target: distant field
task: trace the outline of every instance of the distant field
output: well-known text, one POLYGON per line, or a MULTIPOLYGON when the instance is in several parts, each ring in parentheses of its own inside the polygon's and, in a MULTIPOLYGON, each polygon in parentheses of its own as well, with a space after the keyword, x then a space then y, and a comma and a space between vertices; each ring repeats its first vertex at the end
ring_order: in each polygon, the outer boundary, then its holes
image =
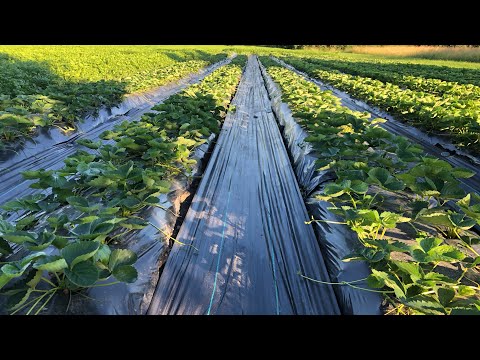
POLYGON ((400 45, 390 45, 386 46, 353 46, 348 50, 354 53, 389 56, 413 58, 420 58, 438 60, 452 60, 457 61, 480 62, 480 48, 474 48, 466 46, 444 47, 446 46, 422 46, 400 45))
POLYGON ((480 62, 462 61, 459 59, 454 60, 434 59, 430 59, 419 57, 415 57, 397 56, 382 54, 354 53, 349 50, 343 51, 333 50, 335 51, 330 51, 307 49, 305 50, 285 50, 285 53, 294 54, 300 56, 329 57, 333 59, 343 59, 347 61, 361 61, 388 62, 398 64, 420 64, 428 66, 441 66, 453 68, 471 69, 480 70, 480 62))

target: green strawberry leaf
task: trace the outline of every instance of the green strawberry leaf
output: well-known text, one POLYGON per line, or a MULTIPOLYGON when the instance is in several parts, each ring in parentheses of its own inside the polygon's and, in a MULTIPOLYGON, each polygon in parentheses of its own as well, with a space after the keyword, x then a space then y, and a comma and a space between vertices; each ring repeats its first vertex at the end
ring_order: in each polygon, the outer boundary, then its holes
POLYGON ((132 283, 136 281, 138 277, 138 275, 137 270, 133 267, 129 265, 122 265, 115 267, 115 269, 112 273, 115 278, 119 281, 128 283, 132 283))
POLYGON ((88 261, 84 261, 74 264, 71 269, 67 268, 64 270, 65 274, 70 281, 78 286, 83 287, 87 287, 95 284, 99 277, 99 272, 96 266, 92 262, 88 261))
POLYGON ((455 291, 453 289, 447 288, 443 288, 443 287, 437 289, 437 294, 439 301, 442 305, 442 306, 447 307, 450 302, 454 299, 455 295, 455 291))
POLYGON ((93 259, 96 263, 98 261, 106 265, 108 264, 109 259, 111 255, 111 251, 108 245, 104 244, 102 244, 99 249, 95 254, 93 258, 93 259))
POLYGON ((25 242, 24 245, 27 249, 34 251, 38 251, 43 250, 50 246, 53 242, 55 240, 55 236, 53 233, 49 232, 45 229, 41 232, 36 239, 30 240, 25 242))
POLYGON ((127 265, 131 265, 136 262, 137 258, 137 256, 133 251, 125 249, 117 249, 113 250, 110 256, 108 268, 113 272, 118 266, 127 265))
POLYGON ((9 233, 3 234, 3 238, 9 241, 14 243, 21 244, 25 242, 30 242, 35 243, 35 242, 37 238, 37 234, 33 232, 19 231, 14 231, 9 233))
POLYGON ((400 270, 405 273, 410 277, 413 282, 417 282, 419 280, 423 278, 424 274, 422 268, 418 264, 411 262, 396 261, 392 261, 399 269, 400 270))
POLYGON ((67 263, 71 269, 76 264, 84 261, 95 255, 99 248, 100 243, 93 241, 83 241, 81 242, 75 242, 70 244, 66 246, 61 250, 61 254, 67 263))
POLYGON ((67 263, 64 258, 58 255, 53 255, 55 256, 47 256, 37 261, 33 266, 33 268, 40 270, 51 272, 57 272, 62 270, 68 267, 67 263))

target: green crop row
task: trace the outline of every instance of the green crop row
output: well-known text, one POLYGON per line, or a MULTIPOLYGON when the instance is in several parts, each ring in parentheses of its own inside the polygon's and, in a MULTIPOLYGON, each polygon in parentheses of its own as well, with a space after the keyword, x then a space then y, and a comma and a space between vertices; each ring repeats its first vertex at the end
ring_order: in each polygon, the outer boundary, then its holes
MULTIPOLYGON (((154 107, 157 112, 145 114, 140 121, 124 122, 101 135, 101 139, 115 142, 93 141, 85 139, 76 142, 91 150, 85 151, 81 150, 66 159, 64 168, 56 170, 23 171, 24 178, 34 180, 30 187, 42 190, 41 194, 32 195, 3 204, 4 213, 0 217, 0 252, 7 256, 12 253, 11 243, 16 243, 27 256, 21 259, 4 263, 0 268, 0 287, 8 298, 8 309, 14 313, 30 307, 29 312, 39 312, 58 290, 76 291, 93 286, 99 281, 114 277, 116 281, 130 283, 136 280, 137 272, 133 265, 138 257, 132 251, 124 249, 113 249, 111 244, 131 232, 151 224, 141 216, 148 207, 161 207, 158 195, 169 192, 172 179, 180 174, 189 175, 195 162, 190 156, 195 148, 202 144, 211 133, 217 133, 241 76, 245 57, 237 57, 231 64, 220 68, 208 76, 200 83, 189 87, 181 93, 172 96, 163 103, 154 107), (10 212, 18 212, 21 217, 15 222, 6 220, 10 212)), ((157 228, 168 239, 174 240, 161 229, 157 228)))
POLYGON ((216 54, 212 52, 185 50, 164 50, 153 48, 109 47, 27 47, 0 47, 0 72, 0 151, 9 142, 32 135, 37 127, 57 126, 66 131, 73 129, 75 123, 88 114, 95 114, 102 106, 111 107, 119 103, 125 94, 166 84, 179 79, 208 65, 226 57, 225 53, 216 54))
MULTIPOLYGON (((480 241, 470 229, 476 224, 480 224, 480 207, 478 195, 465 193, 459 185, 458 179, 473 176, 467 169, 454 168, 446 162, 424 155, 422 148, 403 137, 392 135, 377 125, 384 119, 369 120, 370 114, 353 111, 341 105, 341 101, 329 91, 322 91, 317 86, 266 57, 262 57, 261 61, 266 67, 268 73, 280 87, 283 93, 282 98, 289 106, 295 119, 309 135, 305 140, 313 145, 317 158, 318 171, 333 171, 335 179, 324 183, 319 200, 328 201, 333 205, 328 209, 344 220, 340 223, 347 226, 358 235, 361 250, 343 261, 366 260, 369 264, 373 273, 367 278, 367 283, 376 291, 382 292, 390 307, 390 311, 400 314, 449 314, 480 313, 479 256, 472 245, 480 241), (461 210, 453 211, 447 205, 448 201, 456 203, 461 210), (396 236, 399 232, 407 236, 405 240, 396 236), (392 198, 398 201, 391 206, 392 198), (445 271, 452 268, 456 271, 445 271)), ((313 219, 320 222, 325 220, 313 219)))
POLYGON ((480 100, 464 100, 457 96, 450 96, 445 94, 441 97, 426 93, 407 89, 403 89, 396 85, 365 77, 343 74, 336 71, 325 71, 321 67, 302 60, 290 58, 284 58, 285 61, 300 70, 304 71, 311 76, 331 84, 334 86, 385 110, 391 112, 408 123, 439 135, 447 136, 457 145, 474 153, 480 151, 480 100))
POLYGON ((221 47, 201 47, 201 49, 184 46, 169 47, 161 46, 97 46, 0 46, 0 61, 2 65, 0 69, 0 94, 10 94, 11 86, 16 91, 12 94, 27 94, 31 89, 36 87, 36 93, 51 82, 60 81, 80 83, 90 83, 104 80, 125 83, 126 89, 129 93, 150 88, 145 82, 157 77, 157 72, 166 67, 190 61, 204 61, 210 63, 218 61, 225 58, 227 54, 221 47))
MULTIPOLYGON (((410 72, 410 67, 406 64, 393 65, 391 64, 381 64, 370 62, 351 62, 339 60, 326 60, 311 58, 303 59, 315 65, 319 65, 324 71, 337 70, 344 73, 377 79, 383 82, 388 82, 414 90, 428 92, 440 96, 445 95, 445 97, 456 96, 463 100, 480 100, 480 87, 469 83, 463 84, 455 81, 446 81, 435 78, 436 72, 430 68, 410 72)), ((463 77, 461 80, 466 81, 463 77)), ((480 106, 480 103, 476 105, 480 106)))
POLYGON ((372 57, 356 56, 356 54, 350 54, 342 53, 330 54, 310 53, 288 54, 295 57, 300 57, 316 63, 320 65, 331 66, 342 66, 351 64, 360 68, 369 67, 377 69, 378 71, 402 74, 407 74, 418 77, 439 79, 448 82, 463 84, 468 85, 480 86, 480 74, 478 70, 478 64, 455 64, 451 62, 445 62, 445 65, 440 65, 441 61, 439 62, 428 60, 424 60, 418 63, 418 59, 391 59, 379 57, 372 57), (473 66, 473 68, 466 67, 473 66))

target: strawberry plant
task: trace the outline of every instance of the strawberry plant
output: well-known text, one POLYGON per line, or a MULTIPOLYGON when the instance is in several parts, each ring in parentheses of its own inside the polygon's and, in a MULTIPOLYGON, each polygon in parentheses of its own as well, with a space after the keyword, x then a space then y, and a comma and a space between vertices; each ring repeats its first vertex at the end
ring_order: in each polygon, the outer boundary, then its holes
POLYGON ((21 140, 33 134, 37 128, 55 126, 65 131, 69 131, 75 128, 75 124, 88 114, 96 114, 101 107, 111 107, 119 104, 125 94, 157 87, 180 79, 226 57, 226 53, 220 52, 220 49, 206 49, 202 51, 195 51, 187 49, 166 49, 154 47, 142 47, 64 46, 60 47, 50 46, 18 46, 14 47, 1 47, 0 62, 0 150, 6 148, 11 141, 21 140))
POLYGON ((480 127, 479 118, 480 110, 479 103, 480 99, 471 94, 471 90, 466 87, 455 87, 456 91, 446 92, 440 95, 409 89, 403 89, 399 86, 389 82, 384 82, 367 77, 349 75, 309 62, 293 58, 283 58, 285 61, 308 74, 334 86, 396 115, 401 119, 411 124, 440 135, 448 136, 457 145, 475 153, 480 148, 480 127))
MULTIPOLYGON (((467 194, 460 188, 458 179, 473 176, 472 172, 459 168, 453 168, 449 163, 424 155, 420 146, 410 143, 407 139, 389 133, 378 126, 379 120, 369 121, 369 114, 356 112, 342 106, 339 100, 328 91, 324 91, 290 71, 280 66, 268 57, 260 57, 269 75, 280 87, 283 93, 282 98, 289 106, 294 117, 309 135, 305 140, 311 144, 316 151, 318 171, 332 171, 334 179, 321 184, 322 191, 318 198, 332 204, 329 210, 344 220, 333 224, 347 226, 359 236, 360 249, 343 261, 366 260, 370 265, 372 273, 366 280, 370 287, 367 291, 381 291, 389 305, 388 313, 407 314, 480 314, 480 288, 478 284, 480 257, 475 247, 479 236, 470 230, 479 220, 478 195, 467 194), (390 198, 395 199, 394 206, 388 206, 390 198), (404 235, 399 239, 394 235, 400 232, 404 235)), ((321 219, 311 219, 319 222, 326 221, 321 219)))
MULTIPOLYGON (((48 191, 5 203, 1 207, 4 211, 0 220, 0 254, 12 256, 0 269, 0 289, 8 298, 8 308, 13 312, 39 313, 58 291, 76 292, 89 287, 110 285, 118 282, 133 283, 138 276, 134 265, 137 257, 131 250, 117 248, 124 234, 152 225, 141 216, 147 207, 160 207, 158 195, 170 191, 172 179, 180 173, 188 175, 196 161, 190 159, 191 152, 212 133, 217 133, 240 78, 245 57, 240 55, 232 63, 217 70, 208 76, 203 81, 172 97, 154 108, 158 112, 147 114, 139 121, 121 123, 112 130, 103 133, 100 138, 114 142, 84 140, 77 141, 89 151, 81 150, 64 160, 66 165, 58 170, 24 171, 23 176, 27 179, 34 180, 30 187, 48 191), (10 212, 19 214, 18 221, 7 221, 10 212), (16 255, 12 255, 14 247, 20 248, 16 255), (116 280, 105 283, 112 277, 116 280)), ((157 228, 169 240, 176 241, 161 229, 157 228)))
MULTIPOLYGON (((425 66, 424 67, 412 66, 414 64, 399 64, 383 63, 379 61, 371 62, 366 62, 348 61, 340 59, 310 58, 305 58, 306 61, 312 64, 321 66, 325 70, 329 71, 334 70, 357 76, 367 77, 394 84, 414 90, 426 92, 441 96, 458 96, 463 99, 480 100, 480 87, 468 82, 472 79, 465 79, 465 69, 446 68, 442 73, 438 68, 425 66), (449 81, 441 80, 441 78, 452 79, 449 81)), ((479 81, 472 80, 477 83, 479 81)))

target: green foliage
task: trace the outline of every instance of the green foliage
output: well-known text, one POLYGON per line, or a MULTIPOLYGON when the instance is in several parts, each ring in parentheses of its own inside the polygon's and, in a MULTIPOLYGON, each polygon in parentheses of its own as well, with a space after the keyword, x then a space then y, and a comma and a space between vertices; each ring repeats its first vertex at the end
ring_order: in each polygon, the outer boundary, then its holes
MULTIPOLYGON (((406 122, 431 132, 448 135, 455 144, 470 151, 477 152, 480 148, 480 87, 469 84, 461 84, 423 77, 436 76, 437 69, 427 68, 420 71, 420 77, 401 75, 404 68, 397 69, 401 74, 390 71, 377 70, 378 63, 347 63, 311 58, 301 59, 294 57, 282 57, 283 60, 310 75, 333 85, 338 88, 396 115, 406 122)), ((444 71, 455 73, 454 79, 465 81, 460 69, 448 68, 444 71)))
POLYGON ((12 253, 11 243, 18 244, 26 250, 36 251, 22 260, 5 264, 0 269, 0 288, 10 285, 4 292, 10 298, 12 311, 24 309, 30 296, 38 292, 29 276, 40 273, 40 277, 52 287, 40 297, 62 289, 80 291, 112 276, 119 282, 133 283, 139 277, 134 266, 138 256, 130 250, 112 248, 112 240, 132 231, 144 228, 149 224, 142 216, 142 210, 151 206, 159 206, 158 195, 169 192, 173 178, 181 173, 189 176, 194 162, 190 157, 194 149, 203 143, 210 134, 218 132, 242 73, 242 66, 246 60, 246 56, 239 56, 229 65, 222 67, 206 77, 203 81, 168 99, 155 108, 160 112, 147 114, 139 121, 122 123, 101 135, 102 140, 113 140, 113 144, 102 141, 94 142, 83 140, 78 143, 94 151, 94 155, 81 150, 65 160, 65 166, 58 170, 25 171, 22 176, 33 181, 32 188, 49 190, 49 195, 32 195, 6 203, 1 208, 6 212, 15 211, 27 215, 13 224, 0 217, 0 250, 2 254, 12 253), (60 216, 52 214, 53 210, 66 205, 72 209, 60 216), (51 281, 41 275, 45 271, 49 273, 51 281), (39 250, 51 250, 48 256, 39 250), (14 279, 19 280, 9 284, 14 279), (189 122, 188 128, 185 119, 189 122))
POLYGON ((344 261, 364 260, 369 263, 372 273, 367 279, 368 285, 384 293, 386 299, 400 313, 441 314, 480 313, 480 289, 477 284, 466 280, 467 271, 477 275, 480 258, 471 245, 477 241, 475 235, 468 232, 480 219, 479 196, 466 193, 460 188, 458 179, 473 176, 467 169, 454 168, 448 163, 425 155, 419 146, 411 144, 407 139, 390 134, 378 126, 378 121, 368 121, 369 114, 352 111, 342 106, 339 100, 328 91, 324 91, 267 57, 260 57, 269 75, 279 84, 283 93, 282 100, 288 104, 296 121, 307 131, 308 137, 304 140, 313 145, 317 159, 318 171, 333 171, 335 179, 324 183, 319 199, 332 203, 331 211, 342 219, 344 224, 357 233, 361 245, 357 252, 348 256, 344 261), (417 238, 407 242, 390 239, 387 232, 400 228, 403 223, 411 225, 417 238), (397 211, 386 210, 384 204, 388 196, 400 196, 403 200, 397 211), (450 264, 460 269, 457 275, 446 275, 434 270, 440 264, 450 264), (461 211, 454 211, 443 205, 450 200, 456 201, 461 211), (427 225, 437 233, 431 234, 416 230, 419 224, 427 225), (401 261, 397 258, 398 253, 402 253, 401 261))
POLYGON ((464 69, 423 65, 417 65, 405 63, 395 63, 378 60, 370 61, 355 61, 339 58, 338 59, 321 57, 311 57, 306 60, 310 63, 330 69, 357 76, 367 77, 381 81, 385 83, 390 83, 414 90, 432 93, 436 95, 458 96, 468 99, 480 99, 480 78, 477 71, 464 69))
POLYGON ((119 103, 125 94, 161 86, 184 77, 226 57, 220 48, 207 48, 199 50, 184 48, 175 49, 158 47, 104 46, 2 46, 0 56, 0 150, 10 142, 31 135, 38 127, 58 126, 67 131, 74 128, 76 122, 87 114, 96 113, 102 106, 111 107, 119 103))

